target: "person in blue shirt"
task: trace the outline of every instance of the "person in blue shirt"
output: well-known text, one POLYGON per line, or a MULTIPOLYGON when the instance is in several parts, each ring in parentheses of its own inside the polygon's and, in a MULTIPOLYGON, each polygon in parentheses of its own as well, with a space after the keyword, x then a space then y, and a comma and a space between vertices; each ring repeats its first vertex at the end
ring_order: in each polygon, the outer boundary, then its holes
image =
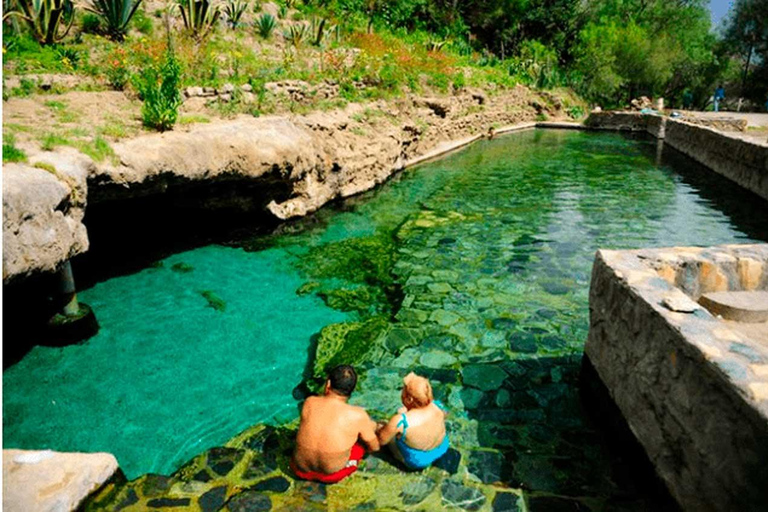
POLYGON ((725 91, 722 85, 720 85, 716 88, 713 99, 714 107, 714 111, 717 112, 719 111, 719 102, 725 99, 725 91))
POLYGON ((401 397, 403 405, 391 419, 380 427, 377 433, 381 445, 388 444, 394 456, 409 468, 416 470, 426 468, 446 453, 449 447, 449 439, 445 428, 446 408, 438 401, 434 400, 431 386, 428 380, 411 372, 405 377, 401 397))

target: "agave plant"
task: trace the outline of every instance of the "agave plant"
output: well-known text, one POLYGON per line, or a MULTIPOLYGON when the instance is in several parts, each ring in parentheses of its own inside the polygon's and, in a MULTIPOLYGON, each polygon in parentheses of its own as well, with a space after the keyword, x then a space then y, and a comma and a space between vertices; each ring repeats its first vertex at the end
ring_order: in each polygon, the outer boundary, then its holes
POLYGON ((302 22, 298 24, 293 24, 286 30, 283 33, 284 38, 296 48, 299 48, 307 37, 308 35, 308 26, 302 22))
POLYGON ((33 37, 41 44, 54 44, 60 42, 68 33, 74 21, 74 3, 70 0, 16 0, 11 11, 5 14, 2 19, 15 17, 23 19, 27 24, 33 37))
POLYGON ((129 23, 140 5, 142 0, 91 0, 91 4, 86 6, 86 9, 100 16, 104 21, 106 27, 107 33, 113 40, 122 41, 127 33, 129 23))
POLYGON ((221 10, 218 5, 214 5, 208 0, 177 0, 182 19, 186 29, 197 39, 202 39, 213 29, 221 14, 221 10))
POLYGON ((228 0, 224 8, 224 13, 231 28, 234 29, 238 26, 243 15, 248 7, 248 1, 238 0, 228 0))
POLYGON ((442 51, 443 47, 446 45, 447 41, 429 40, 425 45, 427 51, 432 52, 438 52, 442 51))
POLYGON ((315 46, 320 46, 326 36, 331 34, 338 29, 336 26, 327 24, 328 19, 323 18, 318 21, 319 18, 313 17, 311 22, 312 44, 315 46))
POLYGON ((276 26, 276 22, 274 16, 267 14, 263 14, 257 18, 256 27, 261 37, 265 39, 268 39, 276 26))

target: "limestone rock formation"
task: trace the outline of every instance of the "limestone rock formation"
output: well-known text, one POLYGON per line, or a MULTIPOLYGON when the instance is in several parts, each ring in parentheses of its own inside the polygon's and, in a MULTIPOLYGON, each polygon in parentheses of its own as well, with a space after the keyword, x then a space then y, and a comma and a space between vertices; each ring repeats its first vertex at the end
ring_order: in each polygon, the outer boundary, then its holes
POLYGON ((3 509, 9 512, 17 511, 32 512, 53 512, 74 510, 88 495, 97 490, 119 470, 117 461, 113 455, 106 453, 64 453, 49 451, 31 451, 11 449, 3 451, 3 509))
POLYGON ((86 200, 86 176, 89 160, 73 152, 55 154, 49 153, 45 159, 39 158, 35 167, 25 164, 4 164, 3 175, 3 277, 4 282, 36 272, 54 271, 60 263, 87 250, 89 245, 86 229, 82 222, 86 200))
POLYGON ((71 149, 31 154, 29 162, 45 169, 21 164, 6 165, 4 191, 4 282, 34 273, 55 270, 58 264, 88 249, 88 239, 82 220, 86 203, 86 179, 89 204, 160 195, 172 191, 184 199, 186 190, 195 189, 195 208, 211 209, 225 207, 254 212, 268 212, 280 220, 307 215, 332 200, 351 196, 378 186, 408 163, 436 153, 437 149, 455 147, 455 141, 472 141, 493 129, 533 120, 537 111, 530 107, 532 100, 556 117, 559 104, 521 86, 491 95, 473 90, 461 91, 452 96, 437 98, 406 97, 393 100, 349 105, 343 109, 304 115, 271 116, 256 118, 248 116, 196 126, 189 130, 146 135, 114 144, 115 160, 98 165, 71 149), (229 187, 224 199, 206 196, 213 184, 229 187))

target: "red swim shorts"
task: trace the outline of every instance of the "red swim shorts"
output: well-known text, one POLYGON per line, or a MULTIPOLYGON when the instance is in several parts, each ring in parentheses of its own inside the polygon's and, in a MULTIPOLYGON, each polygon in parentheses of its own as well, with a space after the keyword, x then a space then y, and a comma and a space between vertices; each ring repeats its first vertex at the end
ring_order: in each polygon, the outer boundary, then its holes
POLYGON ((327 474, 316 472, 306 472, 298 470, 292 460, 291 463, 291 468, 297 477, 301 479, 315 481, 327 484, 337 483, 353 473, 358 469, 358 464, 365 454, 365 449, 360 444, 356 443, 351 450, 349 461, 345 467, 335 473, 327 474))

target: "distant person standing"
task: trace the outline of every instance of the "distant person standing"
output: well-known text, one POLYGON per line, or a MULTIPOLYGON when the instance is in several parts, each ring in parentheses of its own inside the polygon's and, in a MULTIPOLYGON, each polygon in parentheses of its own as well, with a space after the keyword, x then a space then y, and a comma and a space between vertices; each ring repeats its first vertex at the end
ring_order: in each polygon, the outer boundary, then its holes
POLYGON ((715 112, 719 112, 719 102, 725 99, 725 91, 722 85, 719 85, 716 89, 713 97, 714 109, 715 112))

